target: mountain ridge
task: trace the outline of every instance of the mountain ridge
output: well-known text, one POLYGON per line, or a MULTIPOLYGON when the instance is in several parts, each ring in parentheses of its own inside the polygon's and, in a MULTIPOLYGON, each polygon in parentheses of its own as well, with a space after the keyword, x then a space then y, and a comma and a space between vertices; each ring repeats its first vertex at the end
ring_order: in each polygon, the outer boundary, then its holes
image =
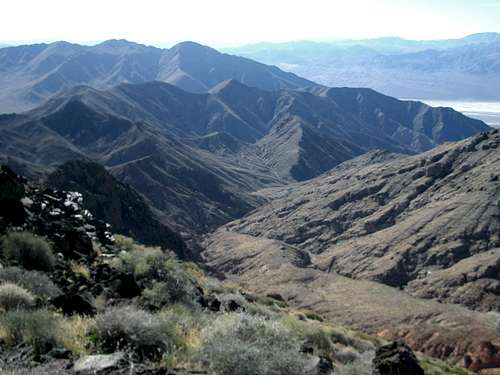
POLYGON ((182 231, 206 232, 255 208, 262 200, 251 192, 268 186, 312 178, 351 158, 377 147, 401 153, 413 153, 429 149, 446 140, 456 140, 489 128, 480 121, 472 120, 450 110, 431 108, 421 103, 402 102, 365 89, 335 89, 314 92, 286 90, 268 91, 248 86, 230 79, 221 84, 211 93, 196 94, 184 91, 172 85, 156 81, 136 84, 123 83, 107 90, 79 86, 57 95, 40 107, 19 115, 0 116, 0 154, 5 162, 31 175, 50 171, 65 161, 89 158, 105 166, 120 180, 129 184, 143 194, 152 206, 163 212, 161 219, 182 231), (418 115, 423 107, 427 116, 418 115))
POLYGON ((266 65, 244 58, 221 53, 214 49, 194 42, 182 42, 169 49, 162 49, 123 40, 109 40, 93 46, 87 46, 65 42, 8 47, 0 49, 0 83, 4 89, 0 99, 0 112, 18 112, 36 107, 51 96, 73 86, 86 85, 99 89, 106 89, 123 82, 137 83, 158 80, 174 84, 186 90, 196 92, 205 92, 222 81, 233 77, 243 81, 247 84, 269 90, 284 88, 300 88, 316 84, 275 67, 266 65))

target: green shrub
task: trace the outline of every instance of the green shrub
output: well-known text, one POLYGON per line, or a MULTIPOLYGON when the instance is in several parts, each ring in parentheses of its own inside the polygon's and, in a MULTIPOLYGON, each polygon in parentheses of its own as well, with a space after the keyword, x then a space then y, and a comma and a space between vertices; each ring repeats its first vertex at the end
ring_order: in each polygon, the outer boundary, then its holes
POLYGON ((37 310, 10 310, 0 315, 0 336, 7 345, 11 346, 23 342, 32 345, 36 354, 42 354, 49 350, 52 346, 60 344, 65 333, 61 325, 63 318, 59 315, 45 309, 37 310))
POLYGON ((200 338, 200 332, 212 322, 213 318, 213 314, 208 314, 201 309, 194 309, 183 304, 176 304, 161 310, 157 315, 160 320, 164 322, 168 322, 175 327, 175 337, 173 349, 164 355, 162 359, 162 364, 168 367, 197 367, 196 358, 197 360, 200 338))
POLYGON ((183 273, 171 272, 162 279, 165 281, 154 282, 151 288, 145 289, 142 294, 143 301, 147 307, 153 310, 156 310, 168 305, 179 303, 194 307, 198 292, 190 280, 184 277, 183 273))
POLYGON ((175 327, 167 322, 163 322, 152 314, 132 306, 122 306, 120 307, 112 307, 102 314, 96 317, 96 325, 95 338, 99 346, 106 352, 113 352, 117 350, 131 349, 142 358, 147 358, 151 359, 158 358, 162 352, 170 348, 175 337, 175 327))
POLYGON ((47 275, 41 272, 24 270, 18 267, 7 267, 0 270, 0 282, 8 282, 16 284, 26 289, 35 295, 43 299, 47 299, 58 295, 61 293, 57 286, 55 285, 47 275))
POLYGON ((355 360, 343 366, 340 366, 335 369, 335 374, 344 375, 372 375, 373 373, 372 361, 374 356, 374 351, 369 351, 362 354, 355 360))
POLYGON ((8 262, 16 263, 29 270, 37 270, 48 271, 52 270, 55 264, 55 258, 53 254, 51 245, 44 238, 36 236, 29 232, 13 232, 5 235, 2 241, 3 256, 8 262))
POLYGON ((122 250, 118 259, 113 263, 114 267, 123 272, 128 272, 133 273, 138 280, 142 280, 144 284, 148 286, 143 292, 142 301, 147 308, 155 310, 176 303, 181 303, 189 305, 194 305, 200 293, 198 290, 195 275, 199 271, 192 265, 185 265, 174 258, 174 256, 161 250, 159 247, 149 247, 140 245, 125 237, 118 237, 119 246, 122 250))
POLYGON ((288 331, 281 323, 246 314, 233 314, 219 317, 214 323, 204 329, 202 333, 201 355, 203 360, 210 369, 221 375, 252 375, 256 374, 263 375, 302 375, 305 371, 305 359, 300 353, 300 343, 291 336, 288 331))
POLYGON ((4 310, 6 311, 14 309, 25 308, 32 308, 35 304, 35 298, 30 292, 23 288, 15 284, 11 283, 2 283, 0 286, 0 310, 4 310))

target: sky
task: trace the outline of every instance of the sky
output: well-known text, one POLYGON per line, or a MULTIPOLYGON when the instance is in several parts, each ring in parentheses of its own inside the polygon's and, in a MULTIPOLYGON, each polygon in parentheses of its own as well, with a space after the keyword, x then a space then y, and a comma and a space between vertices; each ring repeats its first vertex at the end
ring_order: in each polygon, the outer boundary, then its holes
POLYGON ((217 47, 226 47, 258 42, 278 42, 300 40, 360 39, 384 36, 398 36, 409 39, 436 39, 459 38, 469 34, 488 31, 500 32, 500 0, 280 0, 86 0, 82 1, 60 0, 5 0, 0 2, 0 42, 14 44, 63 40, 81 43, 93 43, 109 39, 126 39, 141 43, 167 47, 181 41, 191 40, 217 47))

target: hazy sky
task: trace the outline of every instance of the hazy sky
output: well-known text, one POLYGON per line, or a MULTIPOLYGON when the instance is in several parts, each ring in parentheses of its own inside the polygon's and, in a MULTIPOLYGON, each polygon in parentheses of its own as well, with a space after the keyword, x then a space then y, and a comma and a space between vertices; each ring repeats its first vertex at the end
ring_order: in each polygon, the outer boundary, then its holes
POLYGON ((167 46, 183 40, 192 40, 220 47, 261 41, 322 40, 341 38, 365 38, 383 36, 399 36, 412 39, 436 39, 461 37, 471 33, 487 31, 500 31, 500 0, 247 0, 85 0, 81 1, 61 0, 5 0, 0 3, 0 41, 45 41, 66 40, 74 42, 90 42, 116 38, 123 38, 143 43, 167 46))

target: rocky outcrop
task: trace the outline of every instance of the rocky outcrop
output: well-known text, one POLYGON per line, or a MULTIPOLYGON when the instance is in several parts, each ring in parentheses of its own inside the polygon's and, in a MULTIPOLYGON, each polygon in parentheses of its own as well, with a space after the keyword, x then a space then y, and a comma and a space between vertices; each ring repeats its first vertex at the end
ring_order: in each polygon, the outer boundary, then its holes
POLYGON ((391 344, 383 346, 377 349, 373 362, 374 370, 374 375, 425 375, 424 371, 419 364, 415 355, 407 345, 401 342, 395 342, 391 344))
POLYGON ((7 167, 2 166, 0 172, 0 191, 2 191, 0 217, 3 223, 2 231, 8 226, 18 229, 28 230, 51 239, 54 244, 56 251, 60 252, 63 257, 68 258, 92 257, 96 255, 93 241, 98 241, 104 247, 113 245, 113 240, 109 224, 94 218, 90 212, 82 207, 82 195, 77 192, 60 191, 40 188, 27 182, 24 178, 18 176, 7 167))
POLYGON ((83 206, 99 219, 111 224, 115 233, 119 233, 131 237, 144 244, 164 247, 173 251, 180 257, 184 259, 191 258, 194 254, 189 254, 186 245, 179 234, 159 222, 142 196, 129 186, 118 181, 99 164, 83 160, 76 160, 65 163, 47 177, 46 184, 54 189, 77 191, 83 195, 83 206))
POLYGON ((478 371, 484 369, 498 369, 500 366, 500 343, 495 344, 487 341, 485 341, 466 356, 464 362, 465 366, 472 371, 478 371))

